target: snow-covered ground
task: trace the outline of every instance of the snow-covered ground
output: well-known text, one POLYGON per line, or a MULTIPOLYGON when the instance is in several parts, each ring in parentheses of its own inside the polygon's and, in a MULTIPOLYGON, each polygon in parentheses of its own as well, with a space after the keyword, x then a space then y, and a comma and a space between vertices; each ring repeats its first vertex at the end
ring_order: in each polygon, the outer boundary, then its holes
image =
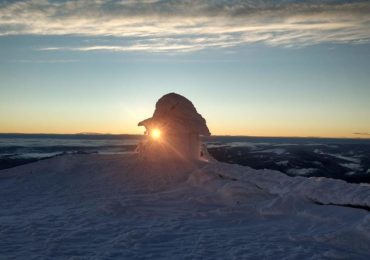
POLYGON ((49 259, 53 258, 90 259, 228 259, 370 259, 370 185, 350 184, 343 181, 323 178, 289 177, 279 172, 268 170, 256 170, 246 167, 216 162, 208 163, 188 164, 177 162, 145 162, 137 159, 136 155, 65 155, 5 170, 0 171, 0 259, 49 259))

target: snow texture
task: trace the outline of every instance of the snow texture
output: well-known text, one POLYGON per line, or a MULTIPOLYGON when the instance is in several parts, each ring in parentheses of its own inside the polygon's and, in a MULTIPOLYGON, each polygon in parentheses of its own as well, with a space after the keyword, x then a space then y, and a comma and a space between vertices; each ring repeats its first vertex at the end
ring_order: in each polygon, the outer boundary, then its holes
POLYGON ((289 162, 288 160, 286 160, 282 161, 276 162, 277 165, 286 166, 290 163, 289 162))
POLYGON ((266 170, 256 170, 246 167, 216 162, 200 162, 191 164, 177 161, 163 163, 142 161, 135 155, 65 155, 10 169, 0 171, 0 258, 5 259, 167 259, 248 259, 370 259, 370 186, 365 184, 350 184, 343 181, 323 178, 290 177, 276 171, 266 170))
POLYGON ((344 164, 339 164, 342 166, 355 171, 361 171, 363 170, 361 166, 361 164, 353 163, 342 163, 344 164))
POLYGON ((306 175, 311 174, 317 171, 319 169, 313 168, 292 168, 294 169, 290 169, 287 171, 289 174, 296 175, 306 175))
POLYGON ((345 156, 338 154, 325 153, 318 149, 315 149, 314 152, 320 154, 324 155, 328 155, 342 160, 348 161, 354 163, 359 163, 362 161, 358 158, 355 158, 347 156, 345 156))
POLYGON ((140 122, 138 125, 140 126, 144 126, 148 129, 150 129, 158 127, 165 130, 167 132, 174 132, 176 135, 180 132, 192 133, 196 133, 202 135, 209 136, 210 132, 206 124, 205 120, 196 110, 194 106, 191 101, 180 95, 175 93, 170 93, 165 95, 158 100, 156 104, 156 108, 152 118, 149 118, 140 122))
POLYGON ((275 148, 273 149, 269 149, 257 151, 254 153, 273 153, 278 155, 287 154, 289 153, 284 149, 280 148, 275 148))

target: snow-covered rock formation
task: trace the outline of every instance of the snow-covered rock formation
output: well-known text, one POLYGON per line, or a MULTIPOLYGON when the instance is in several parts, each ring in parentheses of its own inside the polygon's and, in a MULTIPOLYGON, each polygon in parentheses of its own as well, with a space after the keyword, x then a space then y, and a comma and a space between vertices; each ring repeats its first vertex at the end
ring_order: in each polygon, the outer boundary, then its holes
POLYGON ((160 98, 156 104, 156 109, 152 117, 142 121, 137 125, 146 127, 146 132, 147 138, 139 145, 138 150, 141 156, 144 158, 152 160, 177 159, 185 160, 189 161, 207 159, 207 153, 204 145, 201 144, 200 135, 209 136, 210 132, 203 117, 198 113, 191 101, 180 95, 175 93, 169 93, 160 98))

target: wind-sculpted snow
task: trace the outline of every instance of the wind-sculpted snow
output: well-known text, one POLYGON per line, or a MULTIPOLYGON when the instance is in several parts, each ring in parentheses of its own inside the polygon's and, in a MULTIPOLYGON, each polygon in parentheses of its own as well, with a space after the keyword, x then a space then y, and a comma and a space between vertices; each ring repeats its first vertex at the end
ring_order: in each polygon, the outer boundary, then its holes
POLYGON ((9 259, 67 259, 247 259, 328 259, 332 258, 351 259, 369 259, 370 255, 370 185, 350 184, 343 181, 323 178, 289 177, 277 171, 252 169, 247 167, 216 162, 191 164, 176 162, 147 162, 140 160, 134 155, 68 155, 61 156, 14 168, 0 171, 0 258, 9 259))
POLYGON ((203 170, 214 175, 219 175, 229 179, 252 183, 258 187, 272 194, 276 194, 282 196, 287 195, 300 196, 303 198, 308 199, 320 204, 331 204, 356 207, 356 206, 370 209, 370 185, 366 184, 350 184, 344 181, 331 179, 323 177, 313 177, 309 178, 303 177, 290 177, 276 171, 266 170, 256 170, 246 167, 221 163, 214 163, 206 166, 203 170))

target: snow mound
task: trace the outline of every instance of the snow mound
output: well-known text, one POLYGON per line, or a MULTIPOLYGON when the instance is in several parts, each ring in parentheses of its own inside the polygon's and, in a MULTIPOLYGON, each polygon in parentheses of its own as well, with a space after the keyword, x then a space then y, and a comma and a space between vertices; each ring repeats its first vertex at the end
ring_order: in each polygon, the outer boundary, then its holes
POLYGON ((135 155, 69 155, 61 156, 14 168, 0 171, 0 252, 4 259, 92 258, 97 259, 259 259, 308 259, 338 258, 351 259, 369 259, 370 255, 370 185, 349 184, 343 181, 324 178, 289 177, 277 171, 252 169, 247 167, 216 162, 185 163, 180 161, 163 163, 142 161, 135 155))

